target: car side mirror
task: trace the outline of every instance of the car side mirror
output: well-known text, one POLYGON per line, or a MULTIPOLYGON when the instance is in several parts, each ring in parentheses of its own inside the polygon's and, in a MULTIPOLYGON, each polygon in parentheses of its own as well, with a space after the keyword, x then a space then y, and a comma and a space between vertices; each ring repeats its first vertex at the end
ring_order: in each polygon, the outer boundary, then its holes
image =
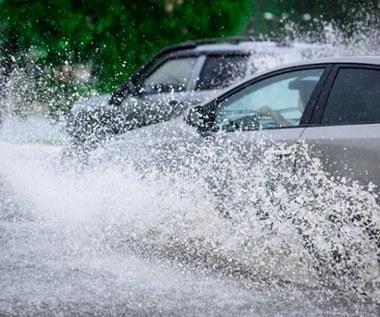
POLYGON ((126 82, 119 88, 113 92, 109 101, 109 104, 116 105, 120 105, 125 98, 129 95, 135 95, 137 91, 137 86, 133 84, 134 83, 130 80, 126 82))
POLYGON ((128 92, 128 93, 134 95, 132 94, 136 94, 137 87, 132 81, 128 81, 126 84, 126 88, 125 91, 128 92))
POLYGON ((212 116, 209 115, 211 114, 206 113, 205 108, 201 106, 198 106, 191 108, 185 116, 184 118, 186 123, 190 125, 191 126, 196 127, 198 130, 203 131, 210 129, 213 121, 212 116))

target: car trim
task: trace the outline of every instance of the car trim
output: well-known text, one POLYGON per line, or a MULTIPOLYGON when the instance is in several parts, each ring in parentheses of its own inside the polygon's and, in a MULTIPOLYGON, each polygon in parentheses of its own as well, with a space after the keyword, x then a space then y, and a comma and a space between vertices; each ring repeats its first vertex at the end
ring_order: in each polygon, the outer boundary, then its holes
POLYGON ((197 60, 194 66, 189 79, 189 82, 186 88, 186 91, 194 91, 196 87, 202 70, 206 60, 206 55, 200 55, 197 60))
POLYGON ((313 92, 306 106, 303 114, 300 121, 300 125, 310 126, 314 121, 314 119, 316 114, 319 110, 320 100, 324 93, 326 87, 332 86, 329 84, 329 80, 334 69, 334 64, 325 64, 325 70, 313 91, 313 92))

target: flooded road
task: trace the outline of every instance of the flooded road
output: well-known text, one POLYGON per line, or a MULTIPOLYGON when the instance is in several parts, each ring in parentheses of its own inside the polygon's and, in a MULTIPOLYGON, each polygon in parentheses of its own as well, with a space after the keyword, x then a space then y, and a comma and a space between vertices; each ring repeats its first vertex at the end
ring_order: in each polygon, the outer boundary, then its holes
MULTIPOLYGON (((233 223, 219 214, 198 177, 154 177, 149 174, 143 176, 131 166, 122 167, 112 164, 82 172, 66 169, 61 164, 61 150, 65 140, 57 126, 48 126, 44 120, 6 123, 0 137, 0 316, 286 316, 379 316, 380 292, 373 287, 378 285, 380 273, 373 244, 357 227, 346 233, 345 240, 353 240, 352 244, 342 240, 335 240, 350 249, 352 267, 362 271, 338 276, 327 269, 321 268, 313 253, 306 249, 295 228, 283 219, 273 216, 271 224, 255 220, 250 213, 243 223, 233 223)), ((339 269, 338 265, 327 265, 329 252, 323 253, 326 242, 315 228, 313 234, 325 267, 339 269)), ((283 193, 283 213, 290 215, 298 206, 283 193)), ((357 200, 375 212, 377 207, 366 193, 359 192, 357 200)), ((324 226, 323 213, 313 213, 319 228, 330 228, 329 222, 324 226)), ((338 200, 343 191, 339 188, 328 187, 335 193, 335 208, 343 208, 338 200)), ((240 199, 252 194, 242 185, 240 199)), ((248 177, 247 171, 237 167, 237 175, 248 177)), ((269 210, 277 211, 274 206, 268 206, 269 210)))

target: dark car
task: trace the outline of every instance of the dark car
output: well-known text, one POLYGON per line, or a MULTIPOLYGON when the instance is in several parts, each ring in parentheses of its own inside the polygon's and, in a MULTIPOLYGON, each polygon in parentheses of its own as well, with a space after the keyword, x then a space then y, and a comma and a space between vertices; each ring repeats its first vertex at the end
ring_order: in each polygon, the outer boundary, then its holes
POLYGON ((231 38, 229 39, 188 42, 164 49, 138 69, 122 86, 110 95, 102 95, 79 102, 73 106, 71 114, 68 120, 67 129, 71 148, 85 150, 96 147, 99 143, 111 137, 132 129, 170 120, 180 115, 191 106, 210 100, 224 89, 241 80, 259 71, 284 62, 328 56, 335 53, 331 47, 313 44, 295 43, 289 44, 273 40, 254 40, 250 38, 231 38))

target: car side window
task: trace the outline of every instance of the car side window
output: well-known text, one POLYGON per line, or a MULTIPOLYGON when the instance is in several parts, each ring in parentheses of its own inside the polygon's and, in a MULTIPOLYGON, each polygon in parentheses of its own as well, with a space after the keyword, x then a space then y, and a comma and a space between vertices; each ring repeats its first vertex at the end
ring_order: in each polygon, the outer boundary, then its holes
POLYGON ((225 88, 245 77, 248 57, 240 55, 226 55, 224 56, 207 56, 205 63, 200 75, 196 88, 196 90, 205 90, 220 89, 225 88))
POLYGON ((355 68, 341 68, 338 73, 327 101, 322 119, 322 124, 330 125, 341 124, 372 123, 375 122, 380 122, 380 70, 355 68))
POLYGON ((295 126, 299 125, 300 120, 304 110, 316 85, 323 73, 324 68, 315 68, 311 69, 287 72, 254 83, 248 86, 234 94, 220 103, 217 108, 215 114, 215 121, 213 130, 235 131, 238 130, 253 130, 263 128, 273 128, 295 126))
POLYGON ((190 80, 195 63, 198 58, 194 57, 191 58, 183 58, 173 59, 169 60, 163 64, 145 79, 144 88, 147 93, 155 93, 175 91, 185 91, 190 80))

